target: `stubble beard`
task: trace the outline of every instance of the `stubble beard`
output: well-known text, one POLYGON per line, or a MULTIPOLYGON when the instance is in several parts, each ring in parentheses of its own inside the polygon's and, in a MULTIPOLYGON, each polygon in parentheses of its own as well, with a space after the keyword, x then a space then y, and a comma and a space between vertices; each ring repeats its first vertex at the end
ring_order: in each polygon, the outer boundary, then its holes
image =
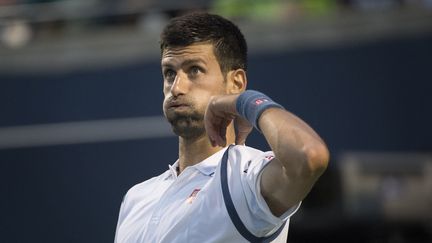
POLYGON ((168 112, 165 114, 167 119, 170 123, 173 131, 176 135, 186 139, 192 139, 200 137, 204 135, 205 133, 204 119, 204 115, 195 110, 190 112, 184 113, 168 112))

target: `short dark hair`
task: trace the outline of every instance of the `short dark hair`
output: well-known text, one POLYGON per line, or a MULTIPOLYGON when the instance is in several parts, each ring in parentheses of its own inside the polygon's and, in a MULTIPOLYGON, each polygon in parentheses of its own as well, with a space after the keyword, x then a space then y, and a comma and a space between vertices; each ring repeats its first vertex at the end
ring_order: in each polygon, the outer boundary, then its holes
POLYGON ((161 52, 169 48, 184 47, 197 43, 203 43, 208 42, 214 45, 214 53, 224 74, 231 70, 242 69, 247 70, 247 46, 245 38, 237 26, 230 21, 220 16, 212 14, 200 12, 195 12, 171 19, 167 26, 163 30, 161 34, 161 40, 160 44, 161 52))

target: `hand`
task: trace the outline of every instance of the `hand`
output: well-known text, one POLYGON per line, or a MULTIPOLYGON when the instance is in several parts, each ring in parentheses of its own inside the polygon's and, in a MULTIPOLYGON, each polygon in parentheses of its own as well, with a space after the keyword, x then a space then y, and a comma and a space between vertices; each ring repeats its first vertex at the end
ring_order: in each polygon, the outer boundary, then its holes
POLYGON ((227 142, 226 139, 226 130, 230 123, 234 120, 234 124, 236 132, 236 137, 235 144, 244 144, 248 135, 252 131, 253 127, 247 120, 241 117, 237 114, 236 107, 236 103, 238 95, 223 95, 221 96, 215 96, 211 98, 206 110, 204 120, 205 127, 210 140, 212 146, 220 146, 225 147, 227 142))

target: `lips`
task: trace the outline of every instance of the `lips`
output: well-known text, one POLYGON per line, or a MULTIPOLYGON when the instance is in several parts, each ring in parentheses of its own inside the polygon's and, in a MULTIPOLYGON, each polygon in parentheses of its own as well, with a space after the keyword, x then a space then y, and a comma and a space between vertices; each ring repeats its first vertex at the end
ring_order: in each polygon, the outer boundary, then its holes
POLYGON ((167 107, 169 108, 167 109, 173 109, 185 107, 189 107, 189 105, 185 103, 172 102, 174 103, 169 103, 167 107))
POLYGON ((182 104, 176 104, 174 105, 175 104, 171 105, 168 107, 172 108, 183 107, 188 105, 182 104))

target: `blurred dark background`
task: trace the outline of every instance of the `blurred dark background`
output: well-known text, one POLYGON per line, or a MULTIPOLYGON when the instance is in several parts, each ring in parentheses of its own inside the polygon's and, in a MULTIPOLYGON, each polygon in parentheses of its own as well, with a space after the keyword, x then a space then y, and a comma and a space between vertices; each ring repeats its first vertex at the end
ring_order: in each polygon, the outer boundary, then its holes
MULTIPOLYGON (((332 156, 330 166, 291 221, 289 242, 432 242, 432 116, 431 111, 432 71, 432 0, 355 0, 256 1, 249 0, 165 1, 143 0, 114 1, 89 0, 37 1, 0 0, 0 242, 113 242, 121 198, 131 186, 165 171, 177 158, 177 140, 162 116, 162 82, 159 61, 158 35, 168 19, 189 11, 204 10, 223 15, 238 24, 245 34, 250 47, 249 88, 262 91, 308 122, 327 142, 332 156)), ((264 150, 269 148, 261 135, 254 131, 247 144, 264 150)))

